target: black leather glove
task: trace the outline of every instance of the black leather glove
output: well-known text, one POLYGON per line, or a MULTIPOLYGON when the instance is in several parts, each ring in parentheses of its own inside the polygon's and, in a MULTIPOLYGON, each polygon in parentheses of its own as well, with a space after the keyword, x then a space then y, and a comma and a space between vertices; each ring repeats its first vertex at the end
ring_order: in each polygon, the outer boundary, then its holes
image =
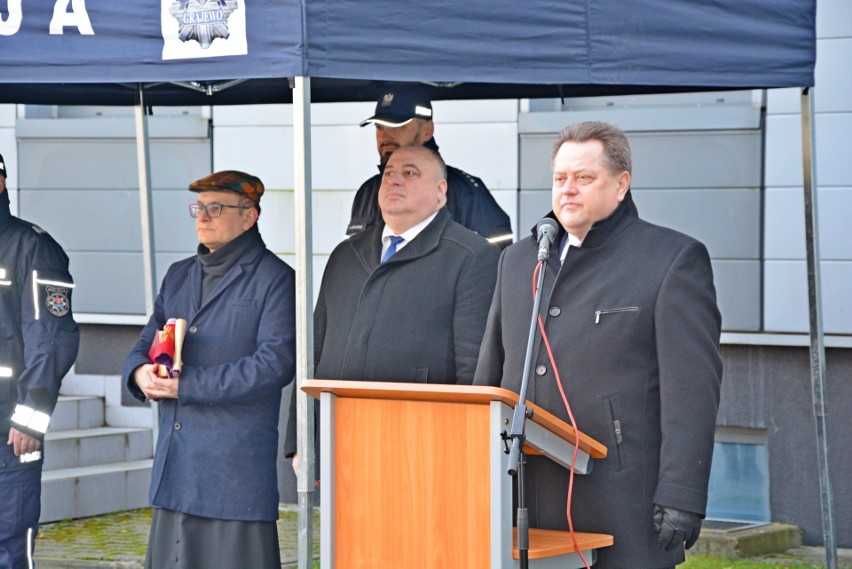
POLYGON ((654 522, 656 531, 660 534, 658 542, 658 546, 668 551, 673 549, 682 543, 685 543, 685 549, 690 549, 698 539, 702 523, 701 515, 694 513, 654 504, 654 522))

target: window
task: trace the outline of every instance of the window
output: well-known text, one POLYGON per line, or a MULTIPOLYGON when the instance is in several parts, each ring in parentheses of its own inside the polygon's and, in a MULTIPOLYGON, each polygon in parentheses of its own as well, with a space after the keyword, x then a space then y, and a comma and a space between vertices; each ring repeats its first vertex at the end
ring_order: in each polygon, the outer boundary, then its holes
POLYGON ((707 509, 707 519, 713 519, 764 522, 770 521, 768 459, 765 434, 741 429, 717 432, 709 486, 709 497, 707 509))

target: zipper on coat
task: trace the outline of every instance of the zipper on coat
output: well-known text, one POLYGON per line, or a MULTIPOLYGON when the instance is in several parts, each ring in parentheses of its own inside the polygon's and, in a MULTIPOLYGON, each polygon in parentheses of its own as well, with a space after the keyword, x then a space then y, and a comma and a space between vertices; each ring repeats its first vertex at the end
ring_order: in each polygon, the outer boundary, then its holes
POLYGON ((611 309, 604 309, 595 311, 595 324, 598 324, 602 315, 612 314, 626 312, 633 312, 638 311, 639 308, 634 306, 635 307, 627 307, 611 309))

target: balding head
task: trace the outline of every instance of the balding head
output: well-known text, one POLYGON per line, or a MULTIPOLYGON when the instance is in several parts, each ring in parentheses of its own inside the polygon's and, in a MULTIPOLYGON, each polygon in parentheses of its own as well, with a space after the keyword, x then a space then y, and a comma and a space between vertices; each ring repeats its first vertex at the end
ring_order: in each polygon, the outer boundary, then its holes
POLYGON ((379 195, 379 204, 385 223, 398 235, 404 232, 430 216, 446 204, 446 167, 440 156, 432 150, 421 146, 406 146, 398 149, 390 157, 384 170, 379 195))

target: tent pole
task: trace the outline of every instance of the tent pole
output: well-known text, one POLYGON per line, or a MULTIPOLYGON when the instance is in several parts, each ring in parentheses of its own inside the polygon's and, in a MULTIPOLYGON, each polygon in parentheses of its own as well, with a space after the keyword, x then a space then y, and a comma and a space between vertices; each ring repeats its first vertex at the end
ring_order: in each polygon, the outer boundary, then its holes
POLYGON ((299 457, 297 480, 298 510, 298 569, 310 569, 313 565, 313 505, 315 472, 314 441, 314 406, 308 395, 301 391, 302 384, 313 372, 312 234, 311 154, 310 77, 295 77, 293 97, 294 153, 294 191, 296 262, 296 336, 297 340, 296 375, 297 389, 293 391, 297 401, 297 453, 299 457))
POLYGON ((806 243, 810 337, 810 360, 813 402, 816 427, 820 492, 823 521, 823 531, 827 569, 836 569, 838 564, 836 537, 832 508, 833 498, 829 474, 829 465, 825 401, 826 397, 826 363, 823 333, 818 235, 815 231, 818 227, 815 162, 813 88, 804 87, 801 91, 801 113, 806 243))
MULTIPOLYGON (((135 108, 135 124, 140 207, 140 215, 142 239, 143 274, 143 284, 145 295, 145 314, 148 319, 153 312, 154 300, 156 288, 155 276, 156 274, 153 209, 153 203, 151 183, 149 142, 147 117, 145 110, 143 87, 139 84, 139 101, 135 108)), ((151 402, 153 448, 155 449, 158 436, 158 406, 157 402, 151 402)))

